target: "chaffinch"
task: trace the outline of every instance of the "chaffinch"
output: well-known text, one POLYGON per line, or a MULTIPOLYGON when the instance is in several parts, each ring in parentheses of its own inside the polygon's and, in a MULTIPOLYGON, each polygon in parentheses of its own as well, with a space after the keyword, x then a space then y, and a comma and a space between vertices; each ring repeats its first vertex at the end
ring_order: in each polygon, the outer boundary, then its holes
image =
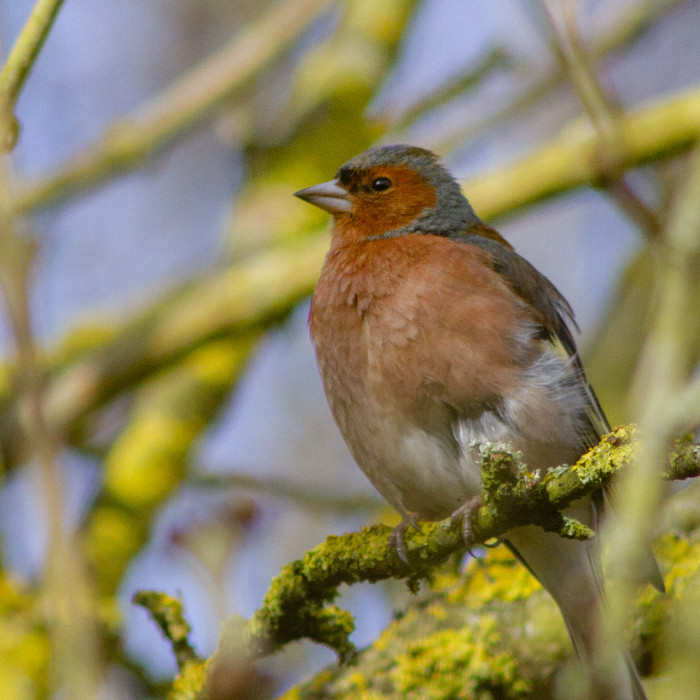
MULTIPOLYGON (((480 462, 473 443, 504 442, 520 452, 530 468, 544 470, 574 462, 610 428, 581 364, 570 327, 575 325, 572 309, 552 283, 517 253, 499 233, 479 219, 453 178, 430 151, 405 145, 374 147, 343 164, 333 180, 296 192, 296 196, 333 214, 332 241, 311 303, 310 330, 327 399, 337 424, 358 464, 385 499, 403 516, 394 541, 404 559, 403 530, 417 518, 435 520, 459 513, 481 492, 480 462)), ((561 610, 576 651, 585 664, 594 658, 597 612, 603 598, 600 555, 592 541, 573 541, 530 525, 508 531, 505 542, 551 594, 561 610)), ((632 662, 625 655, 616 661, 611 679, 590 679, 597 697, 639 700, 646 697, 632 662)), ((585 498, 566 512, 591 526, 596 523, 596 498, 585 498)), ((658 587, 664 586, 654 563, 652 577, 658 587)))

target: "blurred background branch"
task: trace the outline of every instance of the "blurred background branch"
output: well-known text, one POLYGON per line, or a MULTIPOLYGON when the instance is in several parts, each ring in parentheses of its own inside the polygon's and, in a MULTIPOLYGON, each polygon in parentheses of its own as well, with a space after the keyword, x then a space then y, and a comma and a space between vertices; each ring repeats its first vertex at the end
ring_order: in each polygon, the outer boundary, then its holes
MULTIPOLYGON (((653 521, 663 496, 662 488, 655 478, 667 447, 678 431, 690 425, 695 430, 700 423, 700 413, 692 403, 677 403, 685 400, 684 390, 688 385, 697 362, 694 346, 688 340, 688 320, 696 315, 700 295, 700 149, 696 145, 689 160, 687 177, 679 187, 661 243, 656 250, 652 314, 648 332, 636 370, 629 396, 630 405, 639 417, 639 424, 644 436, 640 453, 629 474, 622 479, 619 487, 621 496, 619 523, 611 525, 611 544, 620 567, 626 574, 628 585, 618 592, 614 611, 627 610, 634 595, 633 584, 642 577, 635 553, 640 545, 647 545, 653 538, 653 521)), ((603 663, 615 633, 624 623, 617 611, 614 622, 600 654, 603 663)))
POLYGON ((18 412, 17 436, 29 449, 25 458, 38 464, 41 484, 40 497, 46 517, 49 554, 43 576, 44 617, 52 642, 52 672, 69 694, 75 697, 94 697, 97 691, 101 663, 91 587, 85 572, 83 554, 72 533, 67 530, 64 517, 65 493, 62 481, 60 458, 61 446, 60 437, 46 421, 42 373, 34 340, 29 300, 35 249, 34 243, 13 217, 10 204, 10 180, 5 157, 0 155, 0 284, 15 351, 12 389, 17 400, 18 412))
POLYGON ((99 141, 61 166, 56 173, 36 182, 19 185, 14 208, 23 212, 54 203, 87 188, 95 187, 109 178, 117 176, 142 164, 145 160, 179 139, 231 99, 282 54, 318 15, 321 10, 331 4, 330 0, 285 0, 257 22, 244 28, 230 44, 192 70, 177 83, 141 107, 135 115, 113 124, 99 141))
MULTIPOLYGON (((596 183, 603 179, 609 166, 602 167, 598 159, 599 136, 578 119, 566 127, 561 135, 533 153, 497 170, 476 176, 465 188, 474 204, 485 218, 492 218, 567 191, 572 188, 596 183)), ((620 139, 616 147, 615 168, 627 169, 676 153, 688 147, 698 137, 700 108, 700 90, 693 90, 687 93, 670 97, 666 100, 628 110, 620 116, 617 128, 620 139)))
MULTIPOLYGON (((567 77, 560 62, 554 62, 542 71, 534 74, 525 87, 514 96, 500 102, 496 100, 496 106, 485 105, 485 115, 477 115, 476 119, 458 124, 454 133, 438 133, 434 141, 429 145, 439 151, 448 151, 462 143, 476 137, 485 130, 498 127, 526 113, 528 108, 538 103, 544 102, 551 93, 565 81, 567 77)), ((587 49, 592 60, 597 61, 613 56, 627 49, 655 27, 659 21, 678 5, 686 4, 689 0, 645 0, 626 8, 616 16, 613 21, 591 37, 587 49)), ((536 0, 535 7, 539 6, 541 0, 536 0)))
POLYGON ((32 10, 26 23, 15 42, 0 73, 0 110, 2 110, 1 122, 4 128, 0 141, 6 151, 12 150, 16 144, 19 133, 19 125, 14 112, 15 104, 45 40, 62 5, 64 0, 38 0, 32 10))
POLYGON ((584 43, 579 30, 574 5, 569 1, 544 0, 543 5, 545 17, 549 26, 552 49, 563 70, 568 76, 599 138, 597 157, 601 174, 600 181, 611 196, 632 219, 638 223, 643 232, 650 236, 659 236, 661 225, 658 215, 639 196, 626 179, 618 151, 625 148, 625 134, 619 132, 618 116, 622 110, 618 100, 605 89, 596 75, 593 60, 584 43))

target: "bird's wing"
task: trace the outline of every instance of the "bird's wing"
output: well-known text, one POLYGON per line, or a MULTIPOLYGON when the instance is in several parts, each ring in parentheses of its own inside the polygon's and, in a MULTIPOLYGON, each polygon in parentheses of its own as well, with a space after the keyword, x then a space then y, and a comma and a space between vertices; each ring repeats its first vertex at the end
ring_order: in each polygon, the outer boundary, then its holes
MULTIPOLYGON (((484 224, 479 224, 458 239, 464 242, 476 246, 488 253, 494 270, 500 274, 514 292, 533 309, 544 336, 554 347, 563 351, 571 360, 588 400, 585 415, 589 428, 586 432, 587 447, 592 447, 598 443, 603 434, 610 431, 610 426, 594 391, 585 374, 569 324, 578 330, 571 307, 563 296, 550 281, 510 247, 501 243, 499 234, 490 234, 494 230, 484 224)), ((604 510, 614 510, 615 484, 609 484, 604 490, 607 504, 612 503, 613 508, 604 508, 603 491, 593 495, 594 517, 596 531, 604 510)), ((660 591, 665 591, 663 579, 651 550, 646 549, 639 555, 646 560, 645 567, 649 581, 660 591)))
POLYGON ((610 426, 594 391, 585 374, 571 329, 571 325, 578 330, 573 311, 567 301, 551 282, 509 246, 502 243, 491 232, 495 230, 481 223, 459 238, 463 242, 479 247, 488 254, 493 268, 506 282, 513 291, 519 297, 531 308, 541 330, 542 338, 548 340, 554 348, 560 351, 571 360, 588 400, 586 410, 586 416, 590 429, 587 436, 588 447, 594 446, 606 432, 610 432, 610 426))

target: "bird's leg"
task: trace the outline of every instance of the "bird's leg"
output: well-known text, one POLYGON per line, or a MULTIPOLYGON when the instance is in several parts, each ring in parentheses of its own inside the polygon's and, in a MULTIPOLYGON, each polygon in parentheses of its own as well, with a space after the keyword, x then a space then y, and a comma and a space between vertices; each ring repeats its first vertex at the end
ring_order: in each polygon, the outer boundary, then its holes
POLYGON ((462 537, 470 552, 476 537, 473 520, 478 510, 483 504, 481 494, 478 494, 454 511, 451 517, 452 524, 461 523, 462 537))
POLYGON ((419 524, 417 516, 413 513, 403 514, 401 521, 393 530, 389 538, 389 543, 395 550, 397 554, 403 563, 410 567, 411 565, 408 558, 405 542, 405 532, 410 525, 414 530, 419 530, 419 524))

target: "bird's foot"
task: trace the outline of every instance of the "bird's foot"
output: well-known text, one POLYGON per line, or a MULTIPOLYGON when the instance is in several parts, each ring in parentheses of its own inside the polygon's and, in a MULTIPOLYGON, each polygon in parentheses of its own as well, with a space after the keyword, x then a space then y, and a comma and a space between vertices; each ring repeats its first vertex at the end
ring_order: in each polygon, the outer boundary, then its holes
POLYGON ((393 530, 389 538, 389 543, 395 550, 397 554, 403 563, 410 567, 411 565, 407 554, 407 550, 405 542, 405 532, 409 526, 418 531, 419 526, 418 517, 414 514, 410 513, 403 516, 401 521, 393 530))
POLYGON ((462 537, 470 552, 471 552, 471 547, 475 544, 476 534, 474 527, 474 518, 479 509, 483 504, 482 496, 479 494, 469 500, 463 505, 453 512, 451 519, 452 524, 461 524, 462 537))

